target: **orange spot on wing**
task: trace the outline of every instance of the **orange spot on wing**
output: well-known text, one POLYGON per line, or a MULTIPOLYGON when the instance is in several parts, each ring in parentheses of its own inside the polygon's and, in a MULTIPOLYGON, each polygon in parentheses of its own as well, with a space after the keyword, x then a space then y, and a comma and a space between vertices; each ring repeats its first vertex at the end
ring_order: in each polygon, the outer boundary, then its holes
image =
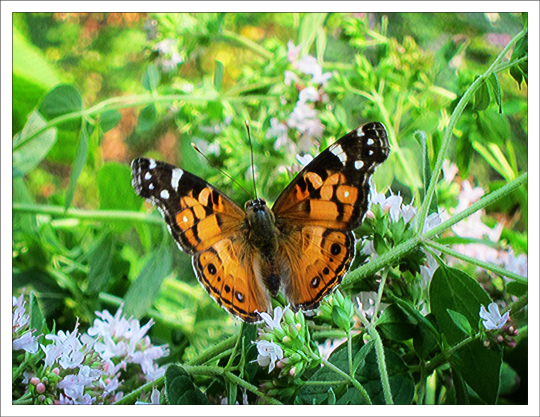
POLYGON ((212 191, 210 188, 205 188, 199 193, 198 200, 201 204, 205 206, 208 205, 208 200, 210 195, 212 191))
POLYGON ((342 185, 338 187, 336 191, 336 195, 339 201, 343 203, 350 204, 355 204, 357 200, 358 196, 358 190, 357 188, 344 185, 342 185))
POLYGON ((307 172, 309 173, 305 174, 305 179, 311 183, 315 189, 317 189, 321 187, 323 183, 322 178, 317 174, 313 172, 307 172))
POLYGON ((176 219, 177 223, 182 230, 184 230, 188 229, 192 227, 194 223, 194 217, 193 213, 191 209, 186 209, 177 214, 176 219))
POLYGON ((201 205, 197 205, 193 207, 193 212, 194 210, 195 215, 198 219, 202 219, 206 217, 206 212, 203 206, 201 205))
POLYGON ((221 229, 218 224, 216 216, 212 215, 201 220, 197 225, 197 232, 200 240, 203 241, 211 238, 221 233, 221 229))
POLYGON ((310 216, 322 220, 336 220, 339 215, 338 207, 335 202, 330 201, 320 200, 310 200, 310 216))
POLYGON ((322 199, 325 200, 329 200, 332 198, 333 194, 333 186, 329 185, 323 185, 320 190, 320 194, 322 199))

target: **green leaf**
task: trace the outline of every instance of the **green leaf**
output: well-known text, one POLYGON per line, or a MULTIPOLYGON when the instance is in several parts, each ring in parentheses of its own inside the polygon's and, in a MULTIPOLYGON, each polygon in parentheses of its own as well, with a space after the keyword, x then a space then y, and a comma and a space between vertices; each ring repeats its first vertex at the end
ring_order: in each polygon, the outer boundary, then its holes
POLYGON ((525 295, 528 291, 528 286, 522 283, 514 281, 507 283, 506 289, 509 294, 519 297, 525 295))
POLYGON ((492 73, 490 77, 488 78, 489 86, 491 87, 491 91, 499 108, 499 113, 502 114, 502 95, 498 79, 496 73, 492 73))
POLYGON ((319 27, 316 37, 316 45, 317 57, 319 61, 322 61, 326 48, 327 43, 327 39, 326 32, 323 27, 319 27))
POLYGON ((439 329, 446 337, 446 338, 451 345, 458 343, 466 337, 466 334, 455 324, 447 310, 451 310, 459 313, 464 316, 474 330, 478 332, 479 314, 481 305, 489 305, 491 299, 478 282, 461 270, 449 267, 441 266, 435 271, 429 288, 430 296, 431 311, 435 315, 439 329))
POLYGON ((36 329, 37 331, 35 335, 36 336, 41 333, 44 334, 49 333, 47 328, 45 319, 40 309, 37 298, 34 291, 30 292, 29 312, 30 320, 29 327, 32 329, 36 329))
POLYGON ((111 277, 111 266, 114 253, 114 242, 111 233, 106 233, 98 242, 97 244, 89 255, 88 291, 89 294, 96 294, 103 290, 105 286, 111 277))
POLYGON ((117 110, 108 110, 101 114, 100 119, 100 125, 103 133, 107 132, 115 127, 121 119, 122 117, 121 113, 117 110))
POLYGON ((474 332, 473 331, 469 322, 466 317, 459 313, 455 311, 448 309, 447 310, 447 311, 450 317, 454 323, 459 328, 466 334, 470 336, 472 336, 474 332))
MULTIPOLYGON (((395 404, 401 404, 406 405, 411 404, 414 396, 414 381, 408 367, 400 357, 393 351, 387 348, 384 348, 385 361, 392 395, 395 404)), ((374 346, 374 343, 368 343, 361 348, 357 356, 361 357, 360 365, 355 373, 355 377, 366 390, 371 398, 373 404, 385 404, 384 395, 380 378, 379 366, 374 346)))
POLYGON ((125 314, 128 316, 132 315, 137 318, 144 316, 159 295, 162 282, 171 270, 171 257, 168 249, 164 245, 151 257, 142 270, 139 275, 131 285, 126 294, 125 299, 125 314))
POLYGON ((477 393, 480 398, 488 404, 496 404, 498 396, 500 379, 500 373, 502 362, 502 352, 486 348, 480 340, 476 339, 459 350, 450 358, 452 367, 456 368, 470 387, 477 393))
MULTIPOLYGON (((427 143, 427 139, 426 135, 424 131, 419 130, 414 133, 414 136, 420 145, 422 149, 422 172, 423 192, 422 197, 425 197, 428 189, 432 174, 431 169, 429 158, 429 153, 427 143)), ((436 192, 433 197, 428 210, 428 214, 430 214, 438 211, 438 206, 436 192)))
MULTIPOLYGON (((483 288, 472 278, 461 270, 447 267, 440 267, 434 272, 429 291, 430 295, 431 311, 435 316, 440 330, 451 346, 461 341, 467 337, 466 333, 456 325, 448 310, 457 312, 464 316, 474 330, 478 331, 480 305, 488 305, 492 301, 483 288)), ((486 348, 480 340, 476 339, 464 346, 453 354, 451 358, 451 363, 459 372, 470 387, 488 404, 495 404, 497 398, 500 368, 502 361, 502 356, 500 352, 486 348)))
POLYGON ((66 194, 64 208, 67 210, 70 206, 72 202, 77 182, 78 179, 86 162, 86 159, 88 155, 88 140, 86 130, 84 127, 80 132, 80 136, 79 143, 77 148, 76 155, 73 167, 71 172, 70 179, 70 183, 66 194))
POLYGON ((214 84, 215 88, 217 91, 221 91, 222 87, 224 68, 223 63, 217 60, 215 62, 214 80, 214 84))
POLYGON ((154 126, 156 122, 156 118, 157 112, 156 108, 154 104, 150 104, 141 110, 139 115, 137 127, 136 129, 138 133, 144 133, 150 131, 154 126))
POLYGON ((165 386, 167 399, 170 405, 208 405, 209 402, 205 395, 193 384, 189 376, 180 366, 170 364, 167 368, 165 375, 165 386))
POLYGON ((35 111, 30 114, 28 121, 21 132, 14 137, 13 142, 13 152, 12 156, 13 166, 12 171, 13 179, 19 178, 34 168, 44 159, 55 142, 57 138, 57 132, 56 128, 47 129, 29 141, 25 140, 44 126, 46 122, 38 112, 35 111))
MULTIPOLYGON (((65 84, 61 84, 46 94, 39 108, 39 111, 44 117, 48 121, 52 120, 58 117, 72 113, 79 112, 83 110, 82 96, 80 94, 73 86, 65 84)), ((82 119, 80 117, 76 119, 64 122, 58 126, 59 129, 72 131, 80 128, 82 119)))
POLYGON ((485 81, 481 83, 481 84, 477 91, 475 92, 473 104, 473 109, 477 111, 481 111, 485 110, 488 106, 490 102, 489 89, 485 81))
MULTIPOLYGON (((432 352, 437 348, 438 344, 437 340, 429 330, 423 325, 419 324, 415 330, 415 333, 413 339, 413 345, 415 350, 419 357, 423 359, 427 359, 432 352)), ((430 312, 425 318, 436 328, 436 321, 434 316, 430 312)))
POLYGON ((377 321, 377 328, 383 333, 386 338, 397 341, 404 341, 412 338, 416 329, 416 323, 402 308, 395 304, 392 304, 385 308, 381 316, 377 321))
POLYGON ((320 28, 323 28, 323 26, 327 13, 306 13, 303 18, 299 30, 299 43, 302 47, 302 55, 308 54, 320 28))
POLYGON ((113 162, 107 162, 98 173, 97 178, 100 197, 100 209, 105 210, 139 210, 142 205, 143 201, 135 192, 131 184, 131 170, 129 166, 113 162))
POLYGON ((153 64, 149 64, 146 68, 145 73, 144 71, 142 82, 143 88, 150 92, 155 91, 159 85, 161 80, 161 75, 157 67, 153 64))
POLYGON ((465 382, 457 369, 451 367, 452 375, 452 380, 455 391, 456 399, 456 405, 466 405, 470 404, 467 386, 465 382))

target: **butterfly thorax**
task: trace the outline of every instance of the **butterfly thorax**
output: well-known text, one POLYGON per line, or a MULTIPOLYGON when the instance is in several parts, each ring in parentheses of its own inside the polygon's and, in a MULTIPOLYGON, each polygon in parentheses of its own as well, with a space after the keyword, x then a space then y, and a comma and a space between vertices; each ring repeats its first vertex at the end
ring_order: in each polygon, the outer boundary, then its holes
POLYGON ((256 247, 269 255, 277 250, 278 242, 277 238, 279 233, 275 223, 275 217, 273 213, 267 205, 265 200, 261 198, 256 198, 258 199, 248 201, 245 206, 246 212, 246 218, 248 233, 248 240, 256 247))
POLYGON ((267 205, 265 200, 261 198, 248 201, 245 206, 246 212, 247 240, 252 246, 258 250, 259 258, 255 261, 257 272, 269 291, 274 295, 278 292, 281 282, 278 269, 276 262, 276 257, 278 249, 278 241, 279 231, 276 226, 274 214, 267 205))

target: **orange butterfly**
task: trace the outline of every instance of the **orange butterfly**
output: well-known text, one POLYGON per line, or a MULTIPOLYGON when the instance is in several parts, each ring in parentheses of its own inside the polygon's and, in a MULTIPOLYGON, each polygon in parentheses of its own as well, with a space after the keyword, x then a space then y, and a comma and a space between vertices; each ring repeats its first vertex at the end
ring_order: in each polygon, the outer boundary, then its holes
POLYGON ((321 299, 335 289, 350 266, 355 253, 355 238, 352 230, 360 225, 368 208, 369 180, 376 167, 388 158, 389 148, 386 130, 380 122, 366 124, 349 133, 322 152, 299 173, 281 194, 271 209, 262 198, 248 201, 244 211, 228 197, 203 179, 166 163, 144 158, 135 159, 132 163, 133 186, 138 194, 157 206, 179 248, 192 256, 193 267, 200 283, 217 302, 231 313, 247 322, 260 322, 259 313, 271 311, 270 294, 275 297, 281 288, 294 309, 310 310, 317 307, 321 299))

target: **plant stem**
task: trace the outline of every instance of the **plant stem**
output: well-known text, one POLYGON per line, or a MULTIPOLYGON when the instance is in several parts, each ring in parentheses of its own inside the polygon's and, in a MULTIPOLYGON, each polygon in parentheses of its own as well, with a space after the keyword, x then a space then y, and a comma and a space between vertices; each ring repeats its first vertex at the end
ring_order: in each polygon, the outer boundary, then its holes
POLYGON ((461 98, 454 110, 444 134, 442 143, 426 195, 418 214, 419 219, 416 230, 419 234, 422 232, 427 213, 434 195, 436 186, 442 167, 443 162, 447 152, 457 122, 465 108, 474 95, 477 90, 491 75, 496 67, 513 45, 527 33, 527 29, 524 29, 513 38, 505 47, 486 71, 474 81, 461 98))
POLYGON ((381 382, 383 390, 386 405, 394 405, 386 365, 383 343, 381 338, 374 325, 368 327, 368 331, 370 335, 374 341, 375 349, 381 382))
POLYGON ((430 240, 426 240, 425 244, 446 254, 474 265, 485 269, 500 275, 505 276, 523 284, 528 285, 528 280, 527 278, 506 270, 502 268, 492 264, 470 257, 438 243, 430 240))
POLYGON ((97 221, 108 221, 115 222, 119 221, 140 222, 157 225, 163 225, 163 219, 159 216, 133 211, 107 210, 86 210, 71 208, 66 211, 63 206, 57 206, 33 204, 13 203, 11 209, 15 212, 50 215, 73 218, 84 220, 97 221))
POLYGON ((371 400, 368 393, 358 381, 353 377, 352 377, 330 362, 325 359, 321 357, 316 357, 315 359, 319 360, 326 366, 346 379, 353 384, 354 387, 358 389, 368 404, 372 404, 371 400))

